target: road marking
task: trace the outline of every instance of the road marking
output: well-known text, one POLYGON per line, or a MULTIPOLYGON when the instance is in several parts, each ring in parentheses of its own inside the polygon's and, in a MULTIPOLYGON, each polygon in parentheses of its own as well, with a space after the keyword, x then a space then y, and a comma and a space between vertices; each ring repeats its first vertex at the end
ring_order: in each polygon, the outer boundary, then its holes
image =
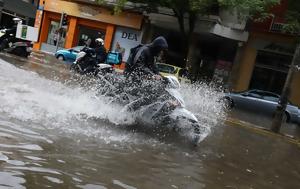
POLYGON ((256 133, 267 136, 269 136, 273 137, 278 138, 278 137, 286 141, 297 145, 300 147, 300 139, 298 138, 293 137, 293 136, 280 133, 275 133, 268 129, 261 127, 255 125, 247 122, 245 122, 230 118, 228 118, 225 120, 225 124, 227 125, 239 127, 245 128, 245 129, 253 131, 256 133))

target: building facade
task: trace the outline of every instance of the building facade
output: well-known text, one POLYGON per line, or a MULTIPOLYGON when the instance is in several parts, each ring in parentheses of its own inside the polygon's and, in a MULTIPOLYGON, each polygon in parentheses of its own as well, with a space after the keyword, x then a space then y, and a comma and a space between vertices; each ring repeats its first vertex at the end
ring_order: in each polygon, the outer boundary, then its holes
MULTIPOLYGON (((188 50, 188 55, 184 54, 186 48, 183 44, 183 36, 179 29, 179 23, 172 10, 168 9, 160 9, 160 13, 151 13, 147 15, 149 20, 149 28, 145 34, 149 40, 148 41, 159 35, 164 35, 169 43, 169 51, 168 63, 181 67, 187 67, 191 74, 193 79, 207 82, 216 81, 221 84, 227 84, 232 66, 234 61, 237 48, 239 42, 246 42, 248 39, 248 32, 244 30, 245 26, 245 22, 237 20, 237 15, 233 14, 229 14, 229 12, 225 10, 220 10, 217 6, 211 13, 211 15, 205 16, 206 17, 199 15, 196 21, 189 45, 188 50)), ((189 22, 186 17, 185 23, 189 22)))
MULTIPOLYGON (((296 45, 296 36, 287 34, 282 31, 282 26, 286 23, 284 18, 288 5, 288 0, 283 0, 280 5, 276 6, 272 11, 275 16, 262 23, 251 23, 249 40, 247 42, 240 46, 240 53, 232 73, 233 91, 242 91, 250 89, 261 89, 281 94, 292 60, 296 45)), ((294 74, 293 80, 291 84, 291 91, 289 100, 300 107, 300 72, 294 74)))
POLYGON ((125 11, 118 15, 112 14, 112 10, 97 5, 92 3, 86 3, 75 1, 53 0, 41 0, 36 16, 35 27, 39 28, 39 41, 34 45, 34 49, 51 52, 55 52, 57 49, 56 45, 61 48, 70 48, 76 46, 80 46, 88 44, 92 47, 96 38, 103 38, 105 43, 104 46, 109 50, 114 50, 118 43, 124 50, 123 60, 126 60, 130 48, 140 43, 142 36, 142 31, 143 15, 139 13, 125 11), (62 32, 59 30, 59 26, 62 13, 67 14, 67 23, 62 32), (61 34, 58 40, 58 33, 61 32, 61 34))
POLYGON ((23 22, 23 24, 33 26, 35 18, 37 6, 38 4, 38 0, 0 0, 0 26, 2 27, 9 28, 13 26, 13 18, 20 18, 23 22))

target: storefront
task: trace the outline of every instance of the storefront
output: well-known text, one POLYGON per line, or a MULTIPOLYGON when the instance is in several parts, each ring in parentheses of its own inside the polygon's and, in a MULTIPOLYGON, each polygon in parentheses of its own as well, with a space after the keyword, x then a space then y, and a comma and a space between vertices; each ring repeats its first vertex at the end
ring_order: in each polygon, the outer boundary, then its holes
POLYGON ((280 94, 283 88, 289 68, 290 65, 292 60, 292 54, 284 54, 277 52, 268 51, 262 50, 258 50, 254 69, 252 75, 249 88, 252 89, 260 89, 269 91, 274 92, 278 94, 280 94))
MULTIPOLYGON (((249 41, 244 45, 242 54, 237 71, 239 73, 234 73, 238 76, 235 83, 234 87, 234 91, 242 91, 250 89, 258 89, 265 90, 281 94, 293 56, 295 47, 294 38, 290 36, 283 35, 277 34, 269 34, 255 33, 253 32, 250 36, 249 41)), ((300 74, 299 72, 294 75, 293 80, 291 84, 291 88, 290 101, 300 106, 300 90, 298 86, 300 85, 300 74)))
POLYGON ((40 6, 37 14, 35 27, 40 27, 40 32, 39 41, 33 46, 37 50, 42 50, 50 52, 55 52, 57 48, 57 42, 59 48, 70 48, 76 46, 80 46, 88 44, 92 47, 94 46, 94 42, 96 38, 103 38, 104 40, 106 49, 113 50, 114 45, 113 42, 119 39, 119 28, 130 31, 129 33, 134 33, 135 36, 138 36, 136 42, 138 43, 131 43, 131 36, 129 36, 127 41, 122 41, 121 47, 123 45, 127 49, 140 42, 141 36, 141 29, 144 16, 138 13, 126 12, 116 15, 111 14, 111 10, 98 6, 86 4, 81 4, 74 2, 59 0, 45 0, 40 2, 40 6), (63 30, 59 30, 59 24, 62 12, 67 13, 67 26, 65 26, 63 30))

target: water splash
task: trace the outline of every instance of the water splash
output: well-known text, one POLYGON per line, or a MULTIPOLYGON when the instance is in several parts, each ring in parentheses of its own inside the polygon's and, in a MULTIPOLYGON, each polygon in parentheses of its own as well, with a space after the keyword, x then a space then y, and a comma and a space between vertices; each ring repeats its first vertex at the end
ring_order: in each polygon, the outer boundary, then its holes
MULTIPOLYGON (((106 98, 97 96, 97 87, 94 87, 88 83, 83 87, 66 85, 61 82, 46 79, 34 72, 26 71, 18 68, 0 59, 0 112, 12 118, 31 123, 44 126, 48 129, 58 129, 74 134, 78 133, 103 139, 108 143, 113 141, 130 142, 134 141, 139 143, 145 141, 142 136, 138 136, 134 133, 117 133, 110 129, 106 122, 100 123, 108 126, 98 127, 99 120, 107 120, 115 125, 126 125, 131 124, 135 121, 133 115, 127 112, 121 112, 123 107, 116 105, 108 104, 106 98)), ((180 91, 184 98, 187 108, 198 117, 202 125, 208 129, 203 138, 207 136, 211 127, 217 124, 218 120, 216 117, 222 117, 224 114, 222 107, 218 100, 222 93, 211 86, 202 84, 198 85, 183 85, 180 91)))
POLYGON ((206 126, 211 127, 216 126, 220 120, 224 119, 226 115, 226 111, 224 111, 224 103, 220 100, 224 95, 222 88, 219 88, 212 84, 200 83, 190 85, 188 84, 181 85, 180 92, 184 99, 187 109, 194 113, 197 117, 199 119, 208 123, 203 122, 206 126))

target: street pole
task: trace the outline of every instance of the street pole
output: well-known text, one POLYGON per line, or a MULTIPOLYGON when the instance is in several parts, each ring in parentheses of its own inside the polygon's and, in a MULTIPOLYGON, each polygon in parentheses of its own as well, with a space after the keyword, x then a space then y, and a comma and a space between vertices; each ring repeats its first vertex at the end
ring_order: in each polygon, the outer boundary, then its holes
POLYGON ((286 108, 288 101, 292 79, 295 71, 299 69, 300 57, 300 43, 299 43, 296 48, 291 65, 290 66, 288 73, 282 92, 281 96, 276 109, 274 113, 274 115, 271 127, 271 131, 276 132, 274 133, 279 133, 281 127, 282 121, 282 119, 285 113, 286 108))
POLYGON ((59 26, 58 38, 57 41, 56 46, 56 50, 55 53, 58 49, 59 44, 61 37, 61 31, 60 33, 62 26, 64 12, 62 12, 61 15, 59 26))

